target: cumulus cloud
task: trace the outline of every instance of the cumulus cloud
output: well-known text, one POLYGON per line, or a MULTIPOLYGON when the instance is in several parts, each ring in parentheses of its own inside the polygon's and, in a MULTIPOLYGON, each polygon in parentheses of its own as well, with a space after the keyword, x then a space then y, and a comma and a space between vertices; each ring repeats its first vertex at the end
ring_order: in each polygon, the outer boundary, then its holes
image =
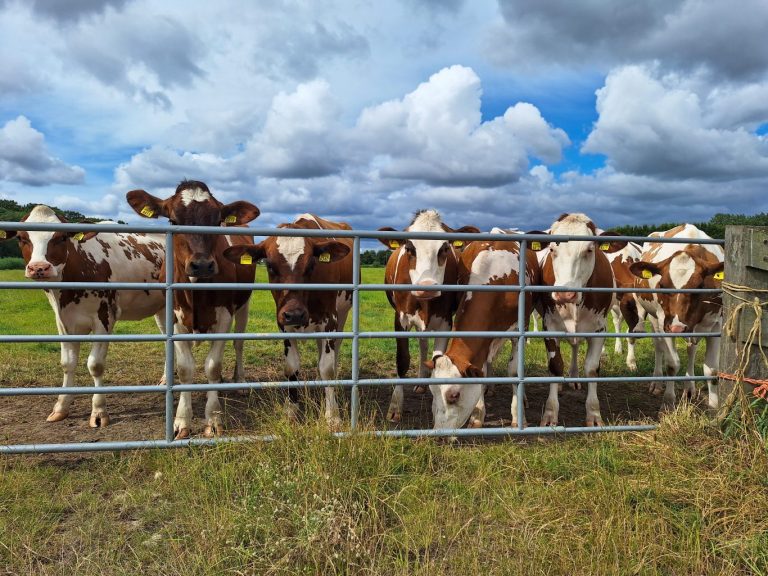
POLYGON ((111 218, 119 212, 123 200, 114 194, 106 194, 100 198, 93 200, 85 200, 79 197, 68 195, 63 195, 55 196, 53 204, 61 209, 77 211, 85 215, 93 217, 111 218))
POLYGON ((597 94, 597 107, 599 118, 583 147, 584 152, 606 154, 609 165, 617 171, 666 179, 722 180, 763 176, 768 176, 768 139, 750 131, 748 127, 768 118, 768 110, 764 106, 761 112, 748 103, 744 115, 734 111, 732 95, 698 85, 694 79, 673 74, 658 76, 646 67, 630 66, 613 71, 597 94))
POLYGON ((497 62, 512 67, 529 70, 548 65, 610 67, 620 64, 640 61, 659 60, 671 68, 691 70, 703 67, 716 76, 731 79, 748 79, 763 74, 768 66, 768 52, 764 48, 768 4, 760 0, 747 0, 740 2, 737 10, 729 0, 651 0, 644 2, 626 2, 622 0, 591 0, 587 2, 520 0, 498 0, 504 22, 489 41, 488 55, 497 62))
POLYGON ((71 166, 50 154, 47 149, 44 135, 32 127, 28 118, 19 115, 16 119, 8 121, 0 130, 0 180, 35 186, 43 186, 51 184, 77 184, 84 181, 85 171, 77 166, 71 166))

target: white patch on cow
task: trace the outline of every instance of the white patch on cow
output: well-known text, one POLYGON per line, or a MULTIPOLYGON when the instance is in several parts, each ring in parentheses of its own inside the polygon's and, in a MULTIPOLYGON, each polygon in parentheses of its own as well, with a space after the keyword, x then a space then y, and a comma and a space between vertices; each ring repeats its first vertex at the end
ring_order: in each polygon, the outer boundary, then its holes
MULTIPOLYGON (((586 285, 594 270, 595 262, 595 244, 591 241, 568 241, 550 245, 550 254, 555 280, 555 285, 576 288, 582 288, 586 285)), ((589 236, 594 234, 588 225, 591 221, 586 215, 580 213, 568 214, 563 220, 555 222, 551 228, 551 234, 556 235, 589 236)), ((577 297, 580 301, 582 296, 577 297)))
MULTIPOLYGON (((460 386, 460 397, 457 403, 449 404, 447 400, 448 393, 455 390, 457 385, 446 384, 430 385, 433 398, 432 410, 435 429, 452 429, 461 427, 467 420, 482 394, 484 385, 467 383, 460 386)), ((461 378, 461 373, 448 356, 442 356, 435 359, 435 367, 432 373, 432 378, 461 378)))
POLYGON ((425 331, 426 327, 424 322, 421 317, 418 313, 412 315, 410 314, 404 313, 405 322, 409 329, 414 326, 418 331, 425 331))
POLYGON ((305 251, 305 239, 301 237, 292 237, 278 236, 276 242, 277 246, 280 253, 284 258, 288 264, 291 270, 293 270, 298 260, 305 251))
MULTIPOLYGON (((441 266, 438 261, 439 250, 446 244, 446 240, 410 240, 415 249, 416 257, 414 267, 409 273, 412 284, 443 284, 445 269, 445 262, 441 266)), ((407 230, 413 232, 444 232, 440 215, 435 210, 427 210, 418 214, 407 230)))
MULTIPOLYGON (((30 263, 48 263, 47 258, 48 245, 54 235, 54 232, 48 231, 31 231, 27 233, 32 246, 32 253, 30 259, 30 263)), ((50 223, 60 223, 61 221, 50 207, 42 205, 37 205, 31 212, 25 222, 50 223)), ((63 265, 54 268, 55 272, 49 279, 54 280, 60 279, 63 267, 63 265)))
POLYGON ((670 278, 675 288, 683 288, 691 278, 695 271, 696 267, 696 263, 687 253, 680 253, 670 261, 669 270, 670 278))
POLYGON ((201 202, 208 201, 211 197, 210 193, 200 188, 192 188, 190 189, 186 189, 181 192, 181 196, 182 202, 185 206, 189 206, 192 202, 201 202))
POLYGON ((519 273, 519 264, 518 255, 507 250, 496 250, 490 248, 479 253, 473 261, 468 283, 474 285, 486 285, 495 280, 500 280, 509 276, 512 272, 519 273))
POLYGON ((405 250, 401 248, 400 247, 398 254, 395 266, 394 277, 395 281, 398 277, 398 272, 401 261, 405 252, 405 250))

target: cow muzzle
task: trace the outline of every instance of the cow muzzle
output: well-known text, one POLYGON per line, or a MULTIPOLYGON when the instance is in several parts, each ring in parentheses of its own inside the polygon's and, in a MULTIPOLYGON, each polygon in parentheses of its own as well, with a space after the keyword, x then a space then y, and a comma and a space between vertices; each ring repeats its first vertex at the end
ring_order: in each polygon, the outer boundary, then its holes
POLYGON ((308 313, 306 308, 294 308, 290 309, 284 309, 280 311, 278 320, 282 326, 295 327, 306 327, 308 324, 308 313))
POLYGON ((218 267, 215 260, 211 258, 196 258, 188 261, 185 268, 185 272, 189 277, 196 278, 210 278, 218 273, 218 267))
POLYGON ((575 303, 578 301, 579 293, 577 292, 553 292, 552 295, 553 299, 556 304, 566 304, 575 303))
MULTIPOLYGON (((428 300, 433 299, 441 295, 441 291, 425 290, 412 290, 411 293, 415 298, 422 300, 428 300)), ((418 282, 415 286, 432 286, 437 285, 437 282, 433 280, 423 280, 418 282)))
POLYGON ((672 324, 668 326, 666 331, 669 333, 675 333, 675 334, 687 332, 688 330, 686 325, 677 323, 676 324, 672 324))
POLYGON ((36 262, 29 262, 25 269, 25 277, 35 280, 51 280, 56 278, 57 274, 53 265, 45 261, 40 261, 36 262))

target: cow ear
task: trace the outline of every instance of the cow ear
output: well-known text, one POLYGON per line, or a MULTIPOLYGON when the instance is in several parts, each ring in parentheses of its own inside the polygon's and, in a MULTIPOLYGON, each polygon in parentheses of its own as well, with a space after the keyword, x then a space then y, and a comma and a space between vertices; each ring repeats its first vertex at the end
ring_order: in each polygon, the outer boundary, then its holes
POLYGON ((643 279, 651 279, 652 277, 661 273, 660 269, 655 263, 638 261, 631 264, 629 268, 632 273, 636 276, 643 279))
POLYGON ((626 241, 611 240, 610 237, 620 235, 614 231, 606 231, 599 235, 600 239, 595 241, 600 251, 607 253, 614 253, 620 251, 629 243, 626 241))
POLYGON ((226 225, 241 225, 246 224, 257 218, 260 214, 260 210, 254 205, 245 201, 236 201, 229 204, 223 205, 221 209, 222 223, 226 225))
POLYGON ((129 204, 137 214, 147 218, 157 218, 160 216, 168 217, 164 201, 150 194, 143 190, 132 190, 126 194, 126 198, 129 204))
POLYGON ((225 258, 236 264, 249 265, 255 265, 257 261, 265 257, 265 253, 262 244, 258 244, 256 245, 237 245, 229 247, 224 250, 223 254, 225 258))
POLYGON ((717 262, 719 263, 706 267, 704 275, 706 277, 710 277, 716 281, 722 281, 725 279, 724 274, 724 262, 717 262))
MULTIPOLYGON (((529 250, 536 252, 543 250, 549 246, 550 242, 547 240, 529 240, 527 244, 529 250)), ((538 234, 545 235, 548 233, 541 231, 537 230, 526 232, 526 234, 538 234)))
MULTIPOLYGON (((379 238, 379 241, 383 244, 389 249, 396 250, 406 243, 404 239, 391 239, 379 238)), ((382 231, 398 231, 391 227, 382 227, 377 230, 382 231)))
POLYGON ((313 247, 313 254, 320 263, 327 263, 336 262, 347 256, 350 252, 350 248, 347 244, 334 240, 317 240, 312 243, 313 247))
POLYGON ((483 370, 472 364, 469 364, 466 368, 464 372, 464 378, 484 378, 483 370))
MULTIPOLYGON (((460 233, 480 233, 480 229, 474 226, 469 225, 450 231, 460 233)), ((456 248, 463 249, 471 242, 466 240, 460 239, 455 239, 451 241, 452 246, 456 248)))

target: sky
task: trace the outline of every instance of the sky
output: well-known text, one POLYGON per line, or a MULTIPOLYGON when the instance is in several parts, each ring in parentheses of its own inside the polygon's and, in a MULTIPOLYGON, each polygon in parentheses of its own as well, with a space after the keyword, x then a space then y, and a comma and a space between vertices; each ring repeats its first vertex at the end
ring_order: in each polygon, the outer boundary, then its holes
POLYGON ((139 0, 0 0, 0 198, 50 204, 91 215, 133 222, 141 220, 127 205, 124 193, 140 187, 157 196, 168 197, 182 179, 203 180, 223 203, 243 198, 256 204, 263 214, 252 225, 268 227, 309 212, 363 229, 406 226, 417 209, 436 208, 450 227, 545 229, 563 212, 585 212, 602 228, 628 224, 704 221, 719 212, 749 214, 768 212, 768 2, 761 0, 691 0, 397 0, 251 1, 139 0))

